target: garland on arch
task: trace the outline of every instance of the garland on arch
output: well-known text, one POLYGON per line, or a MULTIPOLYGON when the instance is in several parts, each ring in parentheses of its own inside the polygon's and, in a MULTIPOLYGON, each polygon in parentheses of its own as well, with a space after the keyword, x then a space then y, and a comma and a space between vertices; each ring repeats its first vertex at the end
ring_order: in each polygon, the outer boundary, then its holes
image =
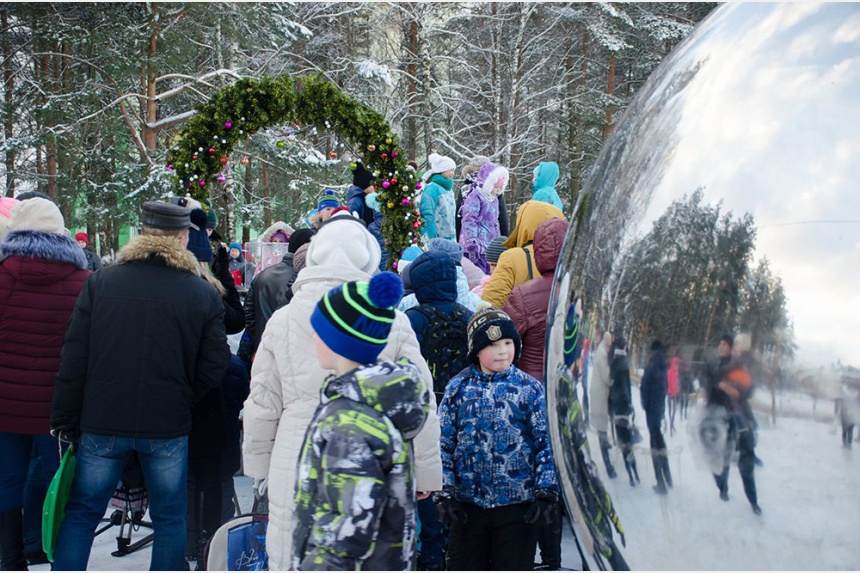
POLYGON ((408 168, 399 140, 382 115, 347 96, 320 74, 312 74, 299 78, 289 75, 256 79, 243 79, 218 91, 206 102, 198 106, 196 114, 186 123, 167 156, 168 168, 174 172, 173 180, 178 194, 188 193, 202 202, 209 199, 210 187, 224 184, 223 170, 229 167, 231 154, 241 142, 258 130, 287 123, 298 123, 336 132, 362 154, 364 166, 376 175, 378 199, 383 219, 382 234, 389 252, 388 268, 394 268, 404 249, 420 242, 420 228, 423 223, 414 198, 422 185, 416 172, 408 168))

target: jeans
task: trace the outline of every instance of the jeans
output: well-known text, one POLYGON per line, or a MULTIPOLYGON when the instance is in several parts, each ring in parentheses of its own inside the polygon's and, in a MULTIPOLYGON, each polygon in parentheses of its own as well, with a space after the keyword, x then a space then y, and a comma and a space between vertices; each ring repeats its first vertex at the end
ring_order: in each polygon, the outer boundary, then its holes
POLYGON ((77 463, 71 495, 60 531, 55 552, 54 570, 86 570, 95 532, 121 477, 126 462, 134 450, 138 453, 145 480, 149 503, 149 511, 154 533, 150 570, 183 570, 186 566, 184 556, 186 540, 185 523, 188 440, 187 436, 164 439, 150 439, 104 436, 84 433, 81 437, 77 455, 77 463))
MULTIPOLYGON (((15 509, 21 509, 24 505, 24 490, 31 461, 31 454, 35 448, 42 467, 42 474, 46 487, 59 467, 60 456, 57 439, 49 435, 38 435, 20 434, 9 432, 0 432, 0 513, 15 509)), ((41 517, 41 508, 38 513, 41 517)))
POLYGON ((43 471, 41 460, 36 447, 33 446, 24 493, 24 512, 23 519, 25 550, 27 554, 33 553, 37 554, 42 552, 41 526, 43 506, 47 490, 53 475, 43 471))
POLYGON ((419 535, 421 546, 418 562, 423 566, 444 564, 447 540, 442 525, 436 518, 435 507, 431 496, 422 500, 417 500, 417 511, 420 522, 420 530, 419 535))

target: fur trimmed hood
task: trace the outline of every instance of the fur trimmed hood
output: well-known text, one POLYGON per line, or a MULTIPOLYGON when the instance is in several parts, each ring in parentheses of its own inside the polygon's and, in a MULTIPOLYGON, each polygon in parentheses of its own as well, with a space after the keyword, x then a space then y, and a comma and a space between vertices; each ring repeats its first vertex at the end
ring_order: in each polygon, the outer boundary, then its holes
POLYGON ((280 230, 288 236, 291 236, 294 230, 290 225, 282 221, 277 221, 274 223, 261 233, 259 240, 261 242, 270 242, 275 232, 280 230))
POLYGON ((176 269, 191 273, 205 280, 215 288, 223 298, 226 292, 219 281, 214 277, 205 264, 198 262, 194 254, 185 248, 173 237, 166 237, 150 235, 141 235, 130 242, 121 250, 117 257, 116 264, 120 264, 138 261, 145 261, 153 257, 161 258, 166 265, 176 269))
POLYGON ((493 189, 498 181, 503 180, 503 185, 500 194, 504 193, 506 187, 509 179, 509 172, 504 166, 498 165, 492 163, 488 163, 480 168, 476 183, 479 190, 484 198, 489 200, 493 198, 493 189))
POLYGON ((15 256, 26 258, 38 258, 54 262, 70 264, 81 270, 88 268, 87 260, 84 252, 71 237, 65 235, 32 230, 23 229, 10 231, 0 244, 0 259, 15 256))

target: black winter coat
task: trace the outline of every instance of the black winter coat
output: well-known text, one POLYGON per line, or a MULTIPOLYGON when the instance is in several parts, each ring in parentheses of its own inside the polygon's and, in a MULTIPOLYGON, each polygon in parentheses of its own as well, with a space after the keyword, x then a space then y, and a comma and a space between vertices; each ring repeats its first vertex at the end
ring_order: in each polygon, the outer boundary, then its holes
POLYGON ((210 389, 219 386, 230 357, 224 325, 224 310, 219 292, 198 274, 202 271, 193 255, 171 237, 140 236, 122 250, 116 264, 94 273, 88 280, 78 299, 65 337, 60 368, 57 376, 51 418, 54 425, 59 418, 78 417, 82 432, 113 436, 165 439, 189 434, 191 427, 191 405, 210 389))
POLYGON ((647 425, 650 433, 658 432, 665 414, 665 407, 668 384, 667 372, 668 368, 662 351, 656 351, 652 353, 651 359, 645 368, 640 385, 640 392, 641 404, 646 414, 647 425))
POLYGON ((99 256, 93 251, 88 249, 83 249, 87 262, 88 268, 92 273, 102 268, 101 260, 99 256))
POLYGON ((631 391, 631 384, 629 372, 629 362, 626 354, 620 355, 616 354, 611 358, 610 367, 610 376, 612 381, 612 385, 609 390, 609 414, 613 416, 628 416, 633 414, 631 391))
POLYGON ((225 292, 222 299, 225 313, 225 327, 227 335, 240 333, 245 327, 245 316, 240 296, 229 269, 229 256, 225 247, 220 246, 213 258, 211 269, 213 275, 221 284, 225 292))
POLYGON ((222 479, 232 477, 240 468, 241 462, 241 423, 239 419, 239 415, 250 392, 250 378, 249 373, 243 361, 233 354, 230 360, 228 369, 222 381, 223 401, 225 417, 226 446, 223 452, 222 465, 222 479))
POLYGON ((271 266, 262 271, 253 281, 245 298, 244 309, 245 329, 248 333, 252 343, 252 353, 256 351, 267 323, 275 311, 289 303, 293 295, 292 286, 297 276, 293 263, 294 253, 287 253, 280 263, 271 266))

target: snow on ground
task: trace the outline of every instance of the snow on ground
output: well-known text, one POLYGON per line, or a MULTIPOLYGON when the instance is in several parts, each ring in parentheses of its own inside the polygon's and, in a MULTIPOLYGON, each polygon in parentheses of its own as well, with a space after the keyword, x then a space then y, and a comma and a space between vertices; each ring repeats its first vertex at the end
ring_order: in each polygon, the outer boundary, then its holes
MULTIPOLYGON (((842 449, 839 434, 833 425, 811 419, 779 417, 773 426, 766 415, 760 414, 759 444, 755 452, 765 463, 754 472, 763 516, 754 516, 745 497, 736 464, 730 472, 730 501, 721 501, 710 473, 695 466, 688 444, 686 422, 676 419, 676 432, 666 436, 675 488, 665 498, 653 493, 654 475, 648 451, 644 415, 638 407, 638 392, 633 389, 638 423, 646 440, 637 446, 636 453, 641 485, 630 488, 618 448, 611 449, 611 459, 620 477, 603 481, 614 502, 626 533, 627 547, 621 550, 633 570, 860 570, 860 546, 856 543, 860 529, 860 451, 842 449)), ((148 570, 151 545, 124 557, 112 557, 119 528, 115 526, 95 539, 89 565, 89 570, 148 570)), ((565 526, 562 563, 565 568, 580 569, 580 563, 572 533, 565 526)), ((250 511, 253 499, 250 477, 236 477, 235 484, 242 511, 250 511)), ((604 479, 605 475, 597 444, 597 433, 590 431, 591 452, 604 479)), ((132 535, 133 542, 150 533, 143 528, 132 535)), ((46 571, 50 568, 42 564, 31 569, 46 571)))
POLYGON ((621 551, 634 570, 860 570, 860 546, 856 543, 860 529, 860 451, 842 449, 840 434, 833 425, 808 418, 778 417, 774 426, 767 415, 758 413, 760 426, 756 453, 765 465, 754 470, 762 516, 754 516, 745 496, 736 463, 730 471, 728 503, 719 499, 717 488, 709 472, 696 466, 687 440, 687 421, 675 420, 676 430, 673 435, 666 431, 674 489, 665 497, 655 494, 651 487, 656 483, 648 449, 648 440, 644 414, 639 407, 638 391, 634 389, 633 397, 637 411, 636 419, 646 439, 635 448, 641 484, 633 489, 629 484, 619 450, 611 449, 611 458, 619 477, 613 480, 606 479, 595 432, 590 431, 591 452, 625 529, 627 547, 621 551))

